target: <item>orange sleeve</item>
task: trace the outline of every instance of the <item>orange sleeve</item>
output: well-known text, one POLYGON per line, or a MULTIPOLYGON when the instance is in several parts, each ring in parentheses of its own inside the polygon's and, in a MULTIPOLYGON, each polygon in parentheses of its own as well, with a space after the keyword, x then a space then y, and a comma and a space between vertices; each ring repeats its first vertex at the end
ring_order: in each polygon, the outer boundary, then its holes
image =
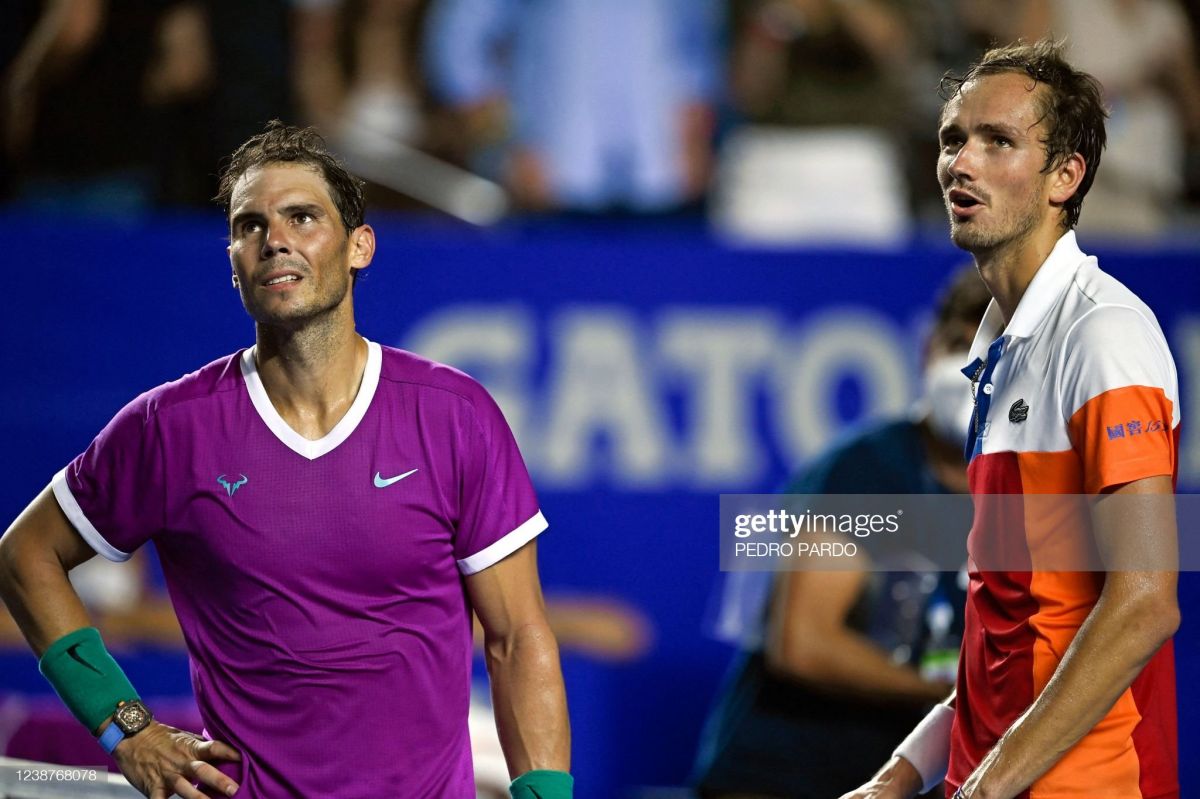
POLYGON ((1161 388, 1135 385, 1113 389, 1094 396, 1081 406, 1069 420, 1069 433, 1073 448, 1082 462, 1085 492, 1098 493, 1107 488, 1153 476, 1174 476, 1177 465, 1177 451, 1172 429, 1173 404, 1161 388))

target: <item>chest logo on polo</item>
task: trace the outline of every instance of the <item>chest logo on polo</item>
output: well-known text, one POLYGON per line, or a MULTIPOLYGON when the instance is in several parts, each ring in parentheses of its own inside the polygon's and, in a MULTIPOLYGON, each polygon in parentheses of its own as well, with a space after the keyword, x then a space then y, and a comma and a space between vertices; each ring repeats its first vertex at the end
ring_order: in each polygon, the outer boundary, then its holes
POLYGON ((378 471, 374 477, 374 485, 378 488, 385 488, 415 473, 419 470, 415 468, 407 472, 390 478, 383 478, 378 471))
POLYGON ((1018 399, 1011 405, 1008 416, 1011 423, 1020 423, 1026 421, 1028 416, 1029 408, 1028 404, 1022 399, 1018 399))
POLYGON ((227 479, 225 474, 222 474, 217 477, 217 482, 224 487, 229 497, 232 497, 239 488, 248 482, 248 477, 243 474, 239 474, 239 479, 231 482, 227 479))

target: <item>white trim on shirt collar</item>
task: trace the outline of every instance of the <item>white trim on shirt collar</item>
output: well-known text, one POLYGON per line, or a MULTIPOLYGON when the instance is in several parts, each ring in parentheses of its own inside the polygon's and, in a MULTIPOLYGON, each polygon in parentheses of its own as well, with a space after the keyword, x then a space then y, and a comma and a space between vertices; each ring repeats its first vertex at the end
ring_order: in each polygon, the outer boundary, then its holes
POLYGON ((240 360, 241 371, 251 400, 259 416, 280 442, 301 456, 313 460, 333 450, 351 435, 364 417, 376 392, 381 373, 382 353, 380 345, 365 339, 368 351, 363 377, 357 394, 351 406, 341 420, 322 438, 314 441, 305 438, 290 427, 275 408, 266 392, 256 366, 254 346, 243 351, 240 360))
POLYGON ((1075 274, 1082 261, 1088 257, 1078 247, 1074 230, 1068 230, 1058 241, 1049 255, 1034 275, 1004 332, 1007 337, 1027 338, 1034 332, 1058 300, 1075 274))
POLYGON ((1038 269, 1021 299, 1011 321, 1005 326, 1002 312, 995 298, 989 303, 970 349, 970 359, 985 358, 990 345, 1002 334, 1006 339, 1027 338, 1033 334, 1060 298, 1083 261, 1089 258, 1078 246, 1074 230, 1069 230, 1060 238, 1048 257, 1038 269))
POLYGON ((1002 312, 996 300, 992 299, 986 309, 976 333, 969 351, 968 363, 972 363, 977 359, 986 360, 989 347, 1001 334, 1004 329, 1004 322, 1002 312))

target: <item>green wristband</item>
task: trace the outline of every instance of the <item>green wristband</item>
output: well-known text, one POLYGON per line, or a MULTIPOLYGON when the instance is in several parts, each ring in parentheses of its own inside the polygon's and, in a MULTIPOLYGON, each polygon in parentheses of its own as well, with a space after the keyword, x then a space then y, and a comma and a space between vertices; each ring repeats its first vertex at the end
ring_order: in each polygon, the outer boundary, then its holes
POLYGON ((574 779, 569 773, 552 770, 532 770, 521 775, 510 784, 510 792, 512 799, 572 799, 574 779))
POLYGON ((39 669, 74 716, 94 734, 105 720, 111 716, 119 703, 140 698, 127 677, 105 648, 97 628, 89 627, 74 631, 53 642, 40 659, 39 669))

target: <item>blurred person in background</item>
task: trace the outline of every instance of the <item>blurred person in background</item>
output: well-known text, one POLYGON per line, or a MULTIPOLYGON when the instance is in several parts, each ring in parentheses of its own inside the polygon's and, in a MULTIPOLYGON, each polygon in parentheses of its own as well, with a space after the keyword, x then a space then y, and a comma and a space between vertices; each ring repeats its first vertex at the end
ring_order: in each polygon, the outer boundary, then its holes
POLYGON ((160 127, 165 152, 159 153, 163 171, 174 168, 175 180, 164 180, 163 201, 207 207, 218 186, 213 166, 272 119, 293 120, 296 115, 292 96, 290 27, 292 0, 200 0, 198 4, 203 27, 197 26, 197 42, 192 46, 209 48, 212 72, 206 93, 173 117, 165 118, 160 127), (187 152, 178 152, 179 140, 187 141, 187 152))
POLYGON ((12 75, 15 60, 24 48, 29 35, 35 28, 43 10, 41 0, 10 0, 5 5, 4 18, 5 24, 0 26, 0 201, 6 200, 11 195, 15 178, 14 173, 16 166, 13 156, 13 145, 9 143, 17 133, 12 127, 12 116, 15 111, 26 112, 23 107, 28 104, 14 96, 15 87, 12 75))
POLYGON ((3 143, 9 169, 7 193, 15 206, 44 211, 71 211, 128 218, 143 215, 156 205, 205 205, 217 190, 212 165, 272 118, 291 118, 289 14, 292 0, 240 0, 236 3, 201 0, 50 0, 27 7, 24 35, 4 74, 3 143))
POLYGON ((758 123, 792 125, 854 124, 897 129, 909 111, 914 88, 907 83, 914 49, 906 12, 911 3, 896 3, 877 0, 736 0, 732 4, 732 46, 730 76, 733 107, 746 119, 758 123))
POLYGON ((1179 218, 1184 197, 1187 146, 1200 142, 1200 73, 1196 61, 1196 38, 1189 16, 1178 0, 1024 0, 1019 4, 1020 34, 1030 42, 1047 35, 1064 39, 1066 57, 1080 69, 1094 75, 1101 83, 1110 113, 1104 170, 1098 173, 1088 199, 1089 213, 1081 219, 1079 229, 1087 235, 1146 239, 1161 235, 1179 218))
POLYGON ((523 207, 536 210, 665 212, 698 201, 708 184, 713 132, 713 106, 718 90, 716 50, 720 8, 716 0, 616 0, 600 3, 589 0, 434 0, 426 28, 425 61, 433 95, 459 121, 461 160, 478 173, 506 184, 523 207))
POLYGON ((397 144, 412 144, 423 132, 422 88, 415 50, 419 33, 418 26, 428 0, 293 0, 293 76, 296 96, 306 122, 319 128, 346 149, 369 154, 390 152, 397 144))
MULTIPOLYGON (((857 786, 889 754, 927 709, 949 693, 955 675, 944 667, 957 655, 956 625, 961 630, 962 594, 955 575, 920 570, 887 572, 864 560, 858 570, 734 574, 741 590, 754 590, 756 582, 774 582, 757 619, 752 614, 739 656, 706 726, 697 765, 697 787, 702 797, 776 797, 828 799, 857 786)), ((924 348, 924 392, 913 416, 878 424, 837 445, 789 482, 787 494, 924 494, 965 493, 967 486, 962 452, 971 406, 970 392, 959 370, 990 297, 973 266, 958 272, 938 302, 935 325, 924 348)))
POLYGON ((945 212, 941 192, 935 176, 930 174, 928 164, 936 160, 939 144, 928 135, 929 130, 936 127, 943 104, 935 91, 931 91, 948 71, 958 73, 966 69, 979 53, 996 42, 1010 42, 1024 35, 1025 15, 1019 11, 1024 0, 1001 3, 990 0, 905 0, 904 6, 909 12, 913 59, 907 69, 910 84, 917 91, 913 101, 914 112, 903 123, 914 208, 921 219, 941 230, 945 212))
POLYGON ((195 70, 204 64, 203 80, 200 90, 155 103, 152 121, 157 198, 160 205, 207 207, 218 186, 212 166, 271 120, 295 118, 291 62, 292 45, 290 30, 294 0, 239 0, 235 3, 218 0, 189 0, 187 26, 175 26, 162 48, 174 60, 195 70))
POLYGON ((3 143, 9 167, 12 199, 19 205, 42 211, 77 210, 111 216, 135 215, 147 211, 156 198, 154 109, 203 90, 210 76, 206 52, 193 46, 201 19, 197 3, 130 0, 112 4, 106 0, 47 0, 3 76, 3 143))
POLYGON ((731 119, 728 131, 724 131, 711 211, 715 229, 738 240, 771 244, 867 242, 884 246, 896 246, 908 238, 913 204, 907 153, 922 71, 916 63, 919 52, 912 25, 921 0, 890 2, 874 0, 738 0, 728 6, 732 42, 728 65, 731 119))

